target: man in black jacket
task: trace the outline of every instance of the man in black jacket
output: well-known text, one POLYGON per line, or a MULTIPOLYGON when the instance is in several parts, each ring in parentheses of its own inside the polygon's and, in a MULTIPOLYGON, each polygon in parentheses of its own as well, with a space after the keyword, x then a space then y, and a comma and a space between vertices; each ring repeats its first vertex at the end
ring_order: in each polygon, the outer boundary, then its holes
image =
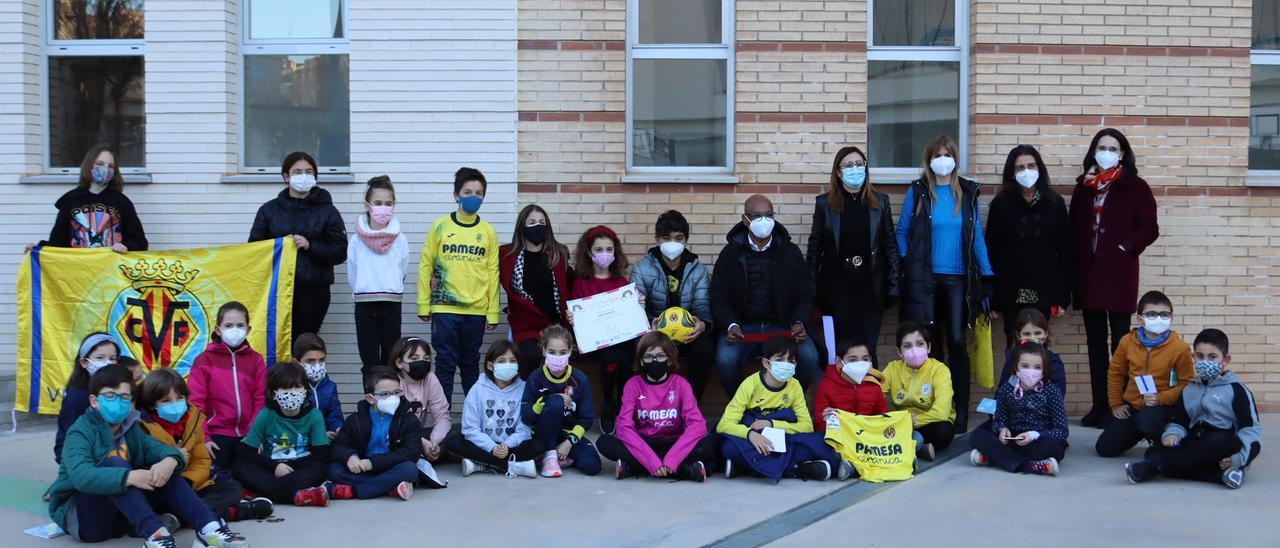
POLYGON ((749 358, 758 355, 759 342, 773 334, 788 333, 798 342, 797 378, 804 387, 821 377, 818 353, 807 331, 806 323, 811 317, 813 305, 813 284, 807 264, 798 246, 794 243, 785 227, 775 222, 773 204, 763 195, 753 195, 746 201, 741 223, 734 226, 726 236, 728 242, 718 256, 711 283, 711 306, 716 326, 726 326, 718 341, 716 359, 717 375, 726 393, 732 397, 741 381, 741 365, 749 358))

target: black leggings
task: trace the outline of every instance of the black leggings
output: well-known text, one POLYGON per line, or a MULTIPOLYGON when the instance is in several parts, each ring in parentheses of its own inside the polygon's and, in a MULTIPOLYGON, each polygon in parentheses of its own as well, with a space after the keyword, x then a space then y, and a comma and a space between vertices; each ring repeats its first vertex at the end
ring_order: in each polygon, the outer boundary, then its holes
POLYGON ((592 361, 599 365, 601 373, 601 394, 603 402, 612 403, 615 409, 625 383, 632 375, 632 369, 635 356, 635 339, 599 350, 582 354, 581 359, 585 361, 592 361))
POLYGON ((373 366, 388 365, 391 346, 401 337, 401 302, 377 301, 375 302, 355 302, 355 324, 358 350, 361 362, 361 371, 365 372, 373 366))
POLYGON ((688 380, 694 393, 696 399, 700 400, 710 377, 711 371, 715 366, 716 338, 714 334, 706 332, 690 343, 678 347, 680 360, 684 365, 685 376, 688 380))
POLYGON ((933 330, 932 357, 946 364, 950 372, 954 393, 953 405, 956 412, 967 411, 969 405, 970 387, 970 365, 964 338, 968 315, 965 299, 966 282, 964 276, 935 274, 935 322, 933 330))
POLYGON ((1117 419, 1113 417, 1097 440, 1095 450, 1101 457, 1117 457, 1132 448, 1144 439, 1159 445, 1162 433, 1172 414, 1172 408, 1167 406, 1152 406, 1133 411, 1127 419, 1117 419))
MULTIPOLYGON (((508 459, 499 459, 468 440, 460 433, 454 433, 445 439, 444 445, 447 450, 460 457, 483 463, 494 467, 501 471, 506 471, 508 464, 508 459)), ((514 447, 509 447, 510 455, 514 455, 517 462, 536 459, 547 451, 543 443, 536 439, 530 439, 514 447)))
POLYGON ((1231 456, 1240 451, 1242 444, 1237 435, 1229 430, 1215 430, 1202 428, 1194 430, 1182 440, 1179 446, 1171 448, 1165 447, 1161 444, 1153 445, 1146 453, 1146 460, 1156 463, 1161 473, 1169 477, 1212 482, 1220 482, 1223 471, 1219 465, 1220 460, 1231 456))
POLYGON ((1084 310, 1082 313, 1088 351, 1091 393, 1092 397, 1092 412, 1101 413, 1109 413, 1107 389, 1107 374, 1112 357, 1119 345, 1122 338, 1129 333, 1130 322, 1128 314, 1100 311, 1084 310), (1110 335, 1108 344, 1108 329, 1110 335))
POLYGON ((331 298, 331 287, 327 284, 296 284, 294 290, 294 298, 292 306, 292 339, 296 341, 297 337, 304 333, 319 333, 329 307, 331 298))
POLYGON ((247 489, 262 496, 265 496, 277 503, 292 503, 295 495, 300 490, 319 486, 327 480, 328 474, 326 465, 314 457, 289 461, 273 461, 271 469, 265 469, 246 459, 240 458, 232 465, 236 479, 247 489), (290 466, 295 471, 282 477, 275 477, 274 467, 282 463, 290 466))
POLYGON ((954 424, 948 421, 942 421, 916 427, 915 431, 920 433, 926 443, 932 444, 937 452, 944 450, 951 445, 955 436, 955 431, 954 424))
MULTIPOLYGON (((596 446, 600 453, 607 458, 614 461, 623 461, 634 471, 647 471, 620 439, 612 435, 605 434, 596 439, 596 446)), ((681 464, 688 464, 698 461, 702 461, 709 471, 719 459, 717 455, 717 435, 709 434, 697 443, 681 464)), ((676 440, 655 440, 646 438, 644 440, 660 458, 665 456, 668 451, 674 446, 676 440)))

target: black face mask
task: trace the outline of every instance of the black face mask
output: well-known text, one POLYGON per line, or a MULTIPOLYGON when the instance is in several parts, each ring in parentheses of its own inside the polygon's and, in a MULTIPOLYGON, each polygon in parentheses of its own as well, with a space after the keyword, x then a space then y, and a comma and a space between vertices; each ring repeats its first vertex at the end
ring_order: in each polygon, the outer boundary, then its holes
POLYGON ((662 378, 668 374, 668 360, 663 360, 661 361, 648 362, 642 361, 641 364, 641 369, 645 376, 652 380, 657 380, 662 378))
POLYGON ((431 369, 431 361, 427 360, 417 360, 408 363, 408 375, 415 380, 420 380, 424 379, 431 369))
POLYGON ((530 243, 536 245, 541 245, 546 241, 547 233, 547 225, 543 224, 539 224, 535 225, 527 225, 522 228, 523 234, 526 240, 530 243))

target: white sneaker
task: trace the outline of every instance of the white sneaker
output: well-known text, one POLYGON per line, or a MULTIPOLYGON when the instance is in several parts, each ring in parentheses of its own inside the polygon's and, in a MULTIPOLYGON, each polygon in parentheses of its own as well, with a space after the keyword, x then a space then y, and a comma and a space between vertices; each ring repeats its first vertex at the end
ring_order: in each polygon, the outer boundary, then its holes
POLYGON ((523 477, 532 478, 536 478, 538 475, 534 460, 519 461, 515 461, 513 456, 508 463, 506 476, 509 478, 523 477))
POLYGON ((734 465, 732 459, 726 459, 725 464, 724 472, 724 476, 726 479, 730 479, 734 477, 734 470, 733 472, 734 465))
POLYGON ((974 466, 985 466, 989 464, 988 458, 984 455, 977 449, 973 449, 970 453, 970 463, 974 466))
POLYGON ((554 449, 544 454, 542 458, 542 469, 541 476, 550 478, 559 477, 563 474, 559 462, 558 455, 554 449))
POLYGON ((230 530, 225 523, 219 523, 219 527, 216 529, 207 533, 197 532, 192 548, 248 548, 249 544, 243 536, 230 530))
POLYGON ((469 476, 480 470, 475 462, 468 458, 463 458, 461 462, 462 474, 465 477, 469 476))

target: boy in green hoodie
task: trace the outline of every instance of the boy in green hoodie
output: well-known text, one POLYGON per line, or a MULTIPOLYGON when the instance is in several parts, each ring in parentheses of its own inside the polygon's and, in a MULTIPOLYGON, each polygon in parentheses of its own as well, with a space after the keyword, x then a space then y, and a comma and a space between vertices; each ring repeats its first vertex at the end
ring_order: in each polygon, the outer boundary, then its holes
POLYGON ((243 537, 229 530, 200 499, 188 483, 178 474, 187 463, 181 452, 152 438, 137 425, 140 415, 133 408, 134 375, 126 367, 114 364, 103 369, 89 381, 90 409, 72 425, 67 434, 58 475, 50 490, 49 512, 53 521, 73 538, 81 542, 100 542, 132 533, 144 539, 145 548, 177 548, 172 532, 151 506, 148 493, 161 500, 188 524, 198 524, 195 546, 248 546, 243 537))

